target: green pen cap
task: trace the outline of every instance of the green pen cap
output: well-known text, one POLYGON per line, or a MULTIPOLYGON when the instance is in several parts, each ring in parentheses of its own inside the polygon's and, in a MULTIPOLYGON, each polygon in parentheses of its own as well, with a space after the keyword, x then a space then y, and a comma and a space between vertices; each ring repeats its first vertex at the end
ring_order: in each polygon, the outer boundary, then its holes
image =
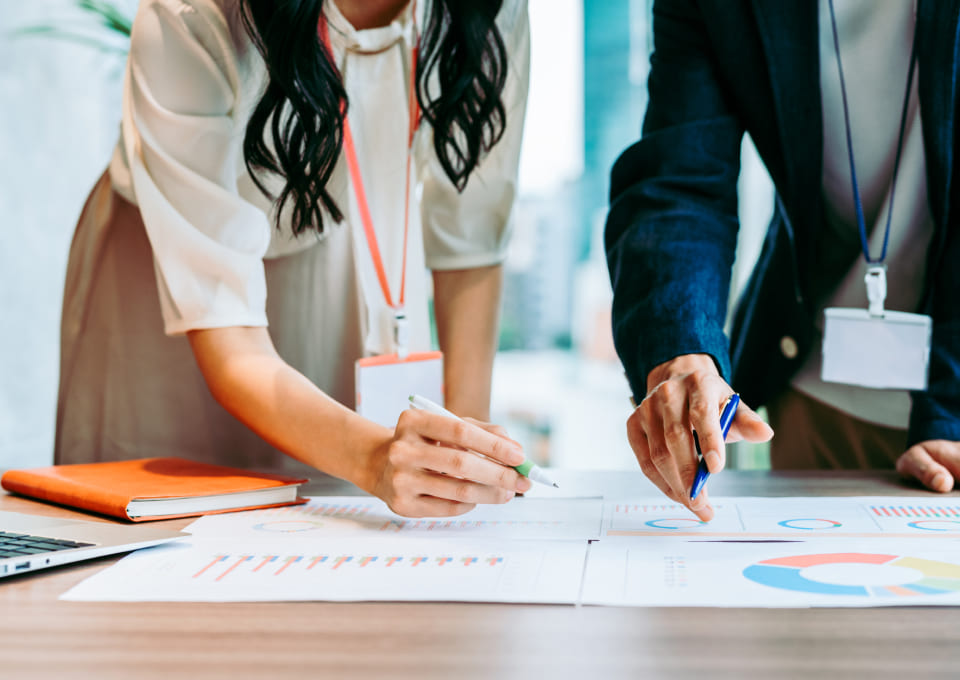
POLYGON ((534 467, 534 462, 526 460, 522 463, 514 467, 515 470, 524 476, 528 477, 531 469, 534 467))

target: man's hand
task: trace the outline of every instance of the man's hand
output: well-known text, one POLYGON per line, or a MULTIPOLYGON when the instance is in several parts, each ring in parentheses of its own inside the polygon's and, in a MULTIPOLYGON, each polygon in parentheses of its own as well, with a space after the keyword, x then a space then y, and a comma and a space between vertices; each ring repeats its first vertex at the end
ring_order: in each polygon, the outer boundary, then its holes
MULTIPOLYGON (((734 392, 720 376, 712 358, 701 353, 677 357, 654 368, 648 376, 647 395, 627 421, 628 438, 644 474, 670 498, 690 508, 701 520, 708 521, 714 516, 705 488, 693 502, 689 495, 698 464, 693 439, 695 429, 709 471, 713 474, 723 469, 725 462, 725 447, 719 420, 721 407, 734 392)), ((728 436, 729 441, 747 440, 756 442, 769 440, 773 435, 772 429, 750 408, 741 403, 728 436)))
POLYGON ((956 480, 960 480, 960 442, 943 440, 930 440, 913 445, 897 460, 896 469, 904 477, 917 479, 930 490, 946 493, 951 491, 954 487, 956 480))

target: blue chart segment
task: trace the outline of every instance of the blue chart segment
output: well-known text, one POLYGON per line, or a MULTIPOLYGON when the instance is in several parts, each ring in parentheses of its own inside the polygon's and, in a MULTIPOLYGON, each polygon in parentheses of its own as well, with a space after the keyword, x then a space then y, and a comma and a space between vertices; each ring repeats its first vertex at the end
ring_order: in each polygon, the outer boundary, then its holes
POLYGON ((743 574, 746 578, 762 585, 785 590, 830 595, 839 595, 865 597, 874 596, 894 596, 903 597, 944 594, 960 592, 960 565, 907 556, 861 553, 835 553, 827 554, 792 556, 761 561, 744 569, 743 574), (879 585, 865 584, 830 583, 809 578, 802 572, 806 569, 829 565, 854 565, 887 566, 908 569, 920 575, 918 579, 905 583, 895 583, 879 585))
POLYGON ((955 531, 960 531, 960 520, 938 519, 927 519, 914 521, 907 523, 910 527, 927 531, 938 531, 942 532, 955 531))
POLYGON ((842 527, 841 523, 834 520, 810 518, 798 518, 785 520, 778 522, 780 526, 791 529, 806 530, 827 530, 842 527))
POLYGON ((908 505, 897 505, 886 503, 876 503, 868 506, 871 516, 884 532, 908 532, 918 535, 960 535, 960 504, 935 503, 908 505))
POLYGON ((645 523, 647 526, 659 529, 676 530, 684 529, 706 524, 706 522, 692 518, 663 518, 648 521, 645 523))
POLYGON ((894 517, 916 519, 926 519, 931 518, 960 520, 960 506, 935 506, 875 505, 870 507, 871 512, 877 517, 894 517))

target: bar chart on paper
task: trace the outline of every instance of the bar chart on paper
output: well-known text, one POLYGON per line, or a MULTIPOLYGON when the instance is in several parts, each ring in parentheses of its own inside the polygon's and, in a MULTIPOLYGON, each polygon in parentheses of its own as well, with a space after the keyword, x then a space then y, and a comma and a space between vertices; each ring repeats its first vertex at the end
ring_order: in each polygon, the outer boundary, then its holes
POLYGON ((519 542, 446 541, 442 543, 414 539, 376 542, 348 540, 320 540, 312 549, 292 551, 290 542, 251 544, 238 551, 236 542, 204 540, 193 545, 180 544, 136 552, 80 584, 63 597, 72 600, 147 601, 184 601, 405 600, 575 603, 578 594, 586 553, 586 542, 548 541, 523 544, 519 542))
POLYGON ((912 530, 918 532, 939 533, 960 533, 960 504, 914 503, 884 503, 882 498, 878 502, 869 504, 869 511, 879 525, 892 531, 912 530))
POLYGON ((601 499, 568 499, 558 500, 517 498, 506 504, 479 506, 465 515, 448 518, 405 518, 394 513, 379 499, 363 497, 313 497, 304 505, 247 512, 204 516, 185 529, 197 537, 232 537, 252 540, 297 539, 308 537, 391 536, 500 539, 551 539, 566 540, 599 538, 603 506, 601 499))
POLYGON ((313 577, 325 572, 391 569, 391 574, 404 570, 409 578, 420 578, 425 570, 440 574, 464 573, 462 569, 469 569, 471 578, 500 577, 499 570, 496 574, 490 569, 504 566, 504 555, 490 553, 482 556, 478 553, 454 556, 450 554, 429 555, 423 554, 398 554, 319 554, 315 555, 245 554, 236 555, 216 554, 190 577, 197 581, 218 583, 228 579, 232 582, 243 580, 256 582, 266 578, 282 577, 286 572, 286 578, 301 577, 308 574, 313 577))

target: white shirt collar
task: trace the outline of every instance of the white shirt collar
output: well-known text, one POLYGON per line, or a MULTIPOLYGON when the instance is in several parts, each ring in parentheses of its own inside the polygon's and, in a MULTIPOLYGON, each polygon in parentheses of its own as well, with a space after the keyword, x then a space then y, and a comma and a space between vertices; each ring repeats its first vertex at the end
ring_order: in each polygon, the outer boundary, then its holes
POLYGON ((357 30, 344 16, 334 0, 327 0, 324 5, 324 11, 330 26, 331 41, 344 50, 358 53, 373 54, 387 50, 401 40, 412 46, 414 41, 414 24, 412 11, 413 3, 409 2, 402 12, 388 26, 357 30))

